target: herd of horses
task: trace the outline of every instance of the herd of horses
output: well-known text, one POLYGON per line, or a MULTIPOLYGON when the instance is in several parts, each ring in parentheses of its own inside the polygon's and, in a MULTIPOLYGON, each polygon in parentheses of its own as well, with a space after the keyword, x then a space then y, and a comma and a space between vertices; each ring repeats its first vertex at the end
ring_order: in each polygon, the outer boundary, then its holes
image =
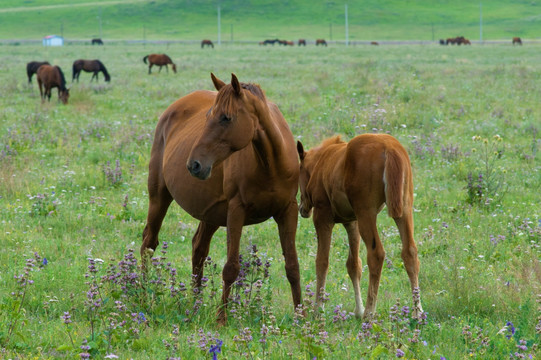
MULTIPOLYGON (((263 45, 263 46, 276 44, 286 46, 294 46, 296 42, 286 40, 282 40, 275 38, 277 39, 269 39, 259 42, 259 45, 263 45)), ((315 45, 317 46, 321 45, 323 46, 327 46, 327 42, 323 39, 316 39, 315 41, 315 45)), ((307 44, 306 40, 304 39, 299 39, 297 43, 299 47, 300 46, 306 46, 307 44)))
MULTIPOLYGON (((458 36, 454 38, 440 39, 439 42, 440 45, 471 45, 471 42, 463 36, 458 36)), ((522 45, 522 41, 520 37, 513 37, 512 40, 512 44, 515 45, 515 44, 522 45)))
POLYGON ((294 307, 301 304, 300 270, 295 240, 298 216, 308 217, 312 213, 318 241, 316 262, 317 284, 317 303, 321 305, 328 268, 332 229, 337 222, 343 224, 348 234, 350 249, 346 265, 355 293, 355 316, 370 319, 375 315, 377 297, 385 253, 376 225, 377 215, 386 203, 390 215, 397 225, 402 243, 402 257, 410 282, 413 300, 412 316, 419 318, 423 312, 418 291, 419 261, 413 235, 413 187, 411 167, 407 152, 394 137, 382 134, 363 134, 346 143, 337 136, 325 141, 314 149, 306 151, 301 143, 296 141, 278 106, 268 100, 259 85, 240 82, 233 73, 229 85, 210 74, 216 91, 198 90, 176 100, 161 115, 156 127, 150 158, 148 180, 149 206, 140 252, 145 265, 159 245, 158 237, 162 223, 173 200, 199 222, 192 240, 192 271, 195 287, 201 287, 205 260, 208 256, 212 237, 219 227, 227 228, 227 258, 222 271, 223 282, 222 305, 218 309, 217 318, 220 325, 226 322, 226 309, 232 285, 240 272, 239 253, 243 226, 260 223, 271 218, 276 222, 285 265, 286 277, 290 285, 294 307), (369 281, 366 309, 361 299, 360 282, 362 267, 359 251, 361 238, 366 245, 369 281), (296 197, 299 187, 301 195, 299 207, 296 197))
MULTIPOLYGON (((46 99, 50 101, 52 88, 58 88, 58 95, 63 104, 67 104, 69 97, 69 89, 67 88, 64 74, 62 70, 59 66, 53 66, 48 62, 31 61, 27 64, 26 69, 29 83, 31 83, 33 75, 36 74, 38 86, 40 91, 40 96, 43 103, 46 99)), ((109 82, 111 78, 106 68, 100 60, 88 60, 80 59, 74 61, 72 67, 72 81, 73 83, 76 79, 78 83, 81 71, 89 72, 93 73, 91 81, 95 78, 97 82, 99 72, 103 73, 106 82, 109 82)))
MULTIPOLYGON (((69 89, 67 88, 64 74, 62 70, 59 66, 52 66, 48 61, 32 61, 27 63, 26 68, 29 83, 32 83, 32 76, 36 74, 38 86, 40 91, 40 97, 44 103, 46 99, 50 102, 51 94, 51 90, 58 87, 58 95, 63 104, 67 104, 69 97, 69 89)), ((91 82, 95 79, 98 81, 98 73, 102 73, 106 82, 110 82, 111 76, 103 63, 99 59, 92 60, 78 59, 73 62, 72 69, 72 82, 79 81, 81 71, 92 73, 91 82)), ((168 70, 168 65, 171 65, 173 72, 176 72, 176 66, 172 61, 170 57, 165 54, 151 54, 143 57, 143 62, 149 64, 148 72, 150 75, 152 66, 158 66, 160 73, 163 66, 168 70)))

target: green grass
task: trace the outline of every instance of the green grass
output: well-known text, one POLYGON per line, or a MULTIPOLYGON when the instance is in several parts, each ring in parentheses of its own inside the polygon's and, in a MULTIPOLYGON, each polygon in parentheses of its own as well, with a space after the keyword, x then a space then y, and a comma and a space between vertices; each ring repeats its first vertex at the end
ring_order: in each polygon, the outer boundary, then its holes
MULTIPOLYGON (((178 356, 189 359, 209 356, 207 346, 203 351, 189 342, 201 340, 200 330, 214 334, 225 343, 219 358, 246 358, 248 344, 252 358, 322 358, 373 357, 393 358, 398 346, 411 358, 504 358, 515 352, 520 339, 526 340, 529 353, 538 356, 532 345, 540 342, 538 334, 541 224, 540 219, 539 107, 537 85, 541 79, 538 46, 513 47, 508 44, 465 47, 416 46, 268 48, 251 45, 231 45, 204 51, 191 45, 73 46, 46 48, 39 46, 3 46, 0 55, 0 244, 0 351, 5 358, 78 358, 84 338, 88 340, 97 359, 111 352, 123 358, 145 359, 178 356), (398 297, 403 305, 410 305, 409 284, 400 257, 400 243, 394 223, 383 211, 379 218, 379 231, 387 253, 378 300, 379 324, 371 332, 380 336, 379 348, 371 338, 361 343, 357 338, 363 323, 355 319, 333 322, 334 308, 340 304, 345 311, 353 311, 354 299, 345 267, 348 247, 344 229, 335 228, 327 290, 330 298, 323 312, 296 323, 273 221, 243 229, 242 250, 250 243, 257 244, 262 259, 271 259, 270 276, 264 283, 262 301, 240 309, 241 319, 230 318, 228 325, 218 329, 213 318, 218 300, 209 290, 214 287, 220 295, 220 272, 225 260, 225 230, 217 231, 209 252, 218 268, 203 298, 205 306, 186 323, 185 310, 192 309, 193 299, 189 294, 176 304, 160 286, 147 284, 146 291, 121 298, 133 313, 144 312, 149 324, 126 319, 140 334, 107 327, 120 291, 108 283, 102 284, 103 312, 92 314, 85 302, 88 290, 88 257, 103 259, 99 277, 134 249, 137 259, 147 208, 146 180, 153 133, 159 115, 176 99, 196 89, 212 89, 210 71, 228 82, 232 71, 242 81, 259 83, 269 99, 279 106, 295 135, 309 149, 328 137, 340 133, 346 141, 363 132, 388 132, 399 139, 411 155, 415 185, 415 234, 421 261, 420 283, 424 310, 429 314, 426 326, 407 321, 405 334, 396 333, 400 326, 387 319, 398 297), (69 105, 58 104, 55 93, 51 103, 41 104, 36 83, 27 84, 25 62, 44 59, 61 66, 71 80, 71 63, 78 58, 100 58, 112 75, 111 84, 90 83, 90 74, 82 73, 79 83, 71 84, 69 105), (148 53, 166 51, 180 71, 148 75, 141 58, 148 53), (48 265, 29 273, 35 283, 22 288, 13 277, 24 273, 25 261, 35 253, 48 259, 48 265), (491 194, 483 183, 484 196, 468 195, 468 176, 471 172, 470 188, 476 188, 479 172, 494 185, 504 182, 503 188, 491 194), (260 344, 262 323, 280 328, 280 335, 270 335, 266 346, 260 344), (114 170, 118 160, 123 176, 115 185, 105 174, 114 170), (254 340, 246 343, 235 341, 245 327, 251 329, 254 340), (509 339, 498 333, 511 320, 517 332, 509 339), (417 327, 426 346, 408 341, 417 327), (73 322, 67 327, 60 317, 69 310, 73 322), (180 345, 178 352, 164 346, 163 340, 180 345), (26 288, 24 299, 10 293, 26 288), (260 312, 261 303, 276 319, 260 312), (180 335, 173 334, 173 324, 180 327, 180 335), (486 159, 495 165, 487 172, 486 159), (477 334, 490 340, 485 346, 477 334), (496 200, 486 206, 487 196, 496 200), (321 330, 329 331, 326 341, 321 330)), ((178 281, 190 284, 191 238, 198 224, 173 203, 164 222, 159 238, 170 243, 166 257, 178 271, 178 281)), ((311 220, 299 219, 297 242, 303 287, 315 281, 314 261, 317 244, 311 220)), ((365 298, 369 278, 365 267, 361 290, 365 298)), ((163 278, 169 280, 166 270, 161 269, 163 278)))
MULTIPOLYGON (((189 0, 125 1, 121 2, 80 0, 74 1, 61 0, 55 1, 35 0, 22 3, 18 1, 4 1, 0 6, 0 39, 40 39, 45 35, 62 33, 67 40, 86 40, 100 35, 100 19, 101 23, 101 36, 106 40, 200 40, 206 37, 217 41, 217 2, 208 0, 195 1, 189 0)), ((481 13, 479 2, 462 1, 402 1, 396 0, 374 1, 356 1, 348 3, 349 40, 353 41, 380 40, 434 40, 462 35, 473 40, 478 40, 480 36, 479 22, 481 13)), ((221 40, 226 41, 260 41, 266 38, 283 38, 293 40, 304 38, 311 40, 318 38, 343 41, 345 37, 345 3, 328 1, 314 2, 310 0, 282 1, 249 1, 227 0, 221 2, 221 40)), ((483 40, 509 40, 515 36, 530 39, 538 39, 541 28, 539 18, 540 4, 530 1, 510 1, 498 0, 482 3, 483 40)))

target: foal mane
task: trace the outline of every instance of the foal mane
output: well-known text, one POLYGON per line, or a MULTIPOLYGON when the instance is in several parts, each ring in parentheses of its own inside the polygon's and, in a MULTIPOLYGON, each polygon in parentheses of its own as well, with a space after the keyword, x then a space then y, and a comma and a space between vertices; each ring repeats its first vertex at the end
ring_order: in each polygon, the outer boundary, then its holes
MULTIPOLYGON (((235 114, 237 110, 236 102, 231 100, 236 97, 234 88, 230 83, 219 90, 216 100, 216 104, 221 104, 226 114, 235 114)), ((260 86, 256 84, 250 83, 244 83, 240 82, 241 88, 248 91, 255 96, 264 103, 266 103, 266 98, 264 93, 260 86)))

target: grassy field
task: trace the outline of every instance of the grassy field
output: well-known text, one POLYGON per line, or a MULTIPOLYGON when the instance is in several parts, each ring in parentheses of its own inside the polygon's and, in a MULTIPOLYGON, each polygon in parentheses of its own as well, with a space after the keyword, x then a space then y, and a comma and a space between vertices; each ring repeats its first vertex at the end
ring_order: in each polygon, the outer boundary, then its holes
MULTIPOLYGON (((541 276, 540 253, 541 221, 540 167, 539 46, 513 47, 509 44, 464 47, 416 46, 269 48, 235 45, 204 51, 193 45, 92 47, 83 45, 49 49, 39 46, 0 46, 0 85, 0 357, 8 359, 102 358, 112 354, 122 359, 207 358, 231 359, 394 358, 438 359, 539 357, 541 276), (232 72, 242 81, 259 83, 288 120, 293 134, 309 148, 338 133, 346 140, 365 132, 391 133, 408 149, 414 171, 415 193, 415 234, 421 260, 421 295, 427 318, 423 323, 411 320, 406 314, 411 302, 408 279, 402 265, 398 232, 384 210, 379 218, 379 229, 386 251, 376 322, 366 323, 351 317, 355 302, 345 266, 348 250, 345 230, 335 227, 325 309, 314 310, 315 255, 317 244, 311 220, 299 219, 297 242, 307 317, 295 315, 273 221, 244 228, 241 250, 246 263, 244 285, 235 287, 238 303, 232 306, 228 324, 220 328, 215 325, 215 312, 221 293, 221 269, 225 261, 225 230, 218 230, 211 247, 207 286, 201 294, 193 293, 190 285, 191 238, 198 224, 177 206, 172 204, 159 237, 162 242, 147 280, 142 277, 138 252, 147 209, 146 179, 153 133, 158 117, 172 101, 197 89, 212 89, 210 71, 228 83, 232 72), (32 60, 47 60, 62 67, 71 85, 69 103, 63 106, 56 99, 41 105, 36 81, 28 85, 24 64, 32 60), (78 58, 100 58, 112 75, 111 83, 90 83, 90 74, 82 73, 79 83, 71 84, 71 63, 78 58), (178 66, 178 73, 148 73, 142 57, 152 52, 167 52, 178 66)), ((368 273, 365 265, 361 289, 366 297, 368 273)))
POLYGON ((454 1, 444 0, 427 2, 423 1, 378 0, 341 2, 329 1, 315 2, 311 0, 277 1, 255 0, 251 1, 227 0, 220 1, 208 0, 161 0, 151 1, 129 0, 116 1, 104 0, 30 0, 26 1, 8 0, 0 3, 0 39, 37 40, 48 34, 63 34, 68 41, 76 39, 88 40, 93 37, 102 36, 106 41, 117 40, 200 40, 206 37, 217 41, 217 6, 219 2, 221 11, 221 41, 260 41, 266 38, 278 38, 291 40, 324 38, 345 41, 345 3, 348 4, 349 39, 353 41, 380 40, 436 40, 461 35, 474 40, 480 40, 479 21, 483 18, 483 40, 509 40, 515 36, 530 39, 539 39, 541 32, 539 17, 541 4, 531 1, 494 0, 489 2, 454 1))

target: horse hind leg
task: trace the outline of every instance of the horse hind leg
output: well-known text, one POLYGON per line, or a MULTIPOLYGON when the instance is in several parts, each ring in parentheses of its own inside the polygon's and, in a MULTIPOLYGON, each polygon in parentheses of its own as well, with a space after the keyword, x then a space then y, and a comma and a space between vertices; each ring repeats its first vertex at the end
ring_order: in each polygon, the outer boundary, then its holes
POLYGON ((365 310, 363 316, 364 319, 371 319, 375 314, 376 310, 377 298, 382 269, 385 256, 385 252, 378 233, 376 223, 377 215, 377 211, 373 210, 355 211, 357 219, 359 231, 367 250, 367 262, 369 270, 369 285, 365 310))
POLYGON ((418 259, 418 251, 413 236, 413 217, 411 207, 408 209, 404 208, 403 217, 395 218, 394 220, 398 228, 402 242, 402 249, 401 256, 410 281, 413 298, 413 303, 412 318, 419 318, 423 312, 420 299, 418 278, 420 267, 420 263, 418 259))
POLYGON ((362 274, 362 262, 359 257, 360 237, 357 221, 344 224, 348 235, 349 245, 349 255, 346 264, 347 270, 352 282, 354 291, 355 303, 356 304, 354 313, 357 318, 361 318, 364 313, 364 308, 361 296, 360 285, 360 281, 362 274))
POLYGON ((210 245, 212 237, 219 227, 201 221, 192 240, 192 273, 194 277, 195 286, 199 288, 200 287, 204 269, 204 264, 209 252, 210 245))

